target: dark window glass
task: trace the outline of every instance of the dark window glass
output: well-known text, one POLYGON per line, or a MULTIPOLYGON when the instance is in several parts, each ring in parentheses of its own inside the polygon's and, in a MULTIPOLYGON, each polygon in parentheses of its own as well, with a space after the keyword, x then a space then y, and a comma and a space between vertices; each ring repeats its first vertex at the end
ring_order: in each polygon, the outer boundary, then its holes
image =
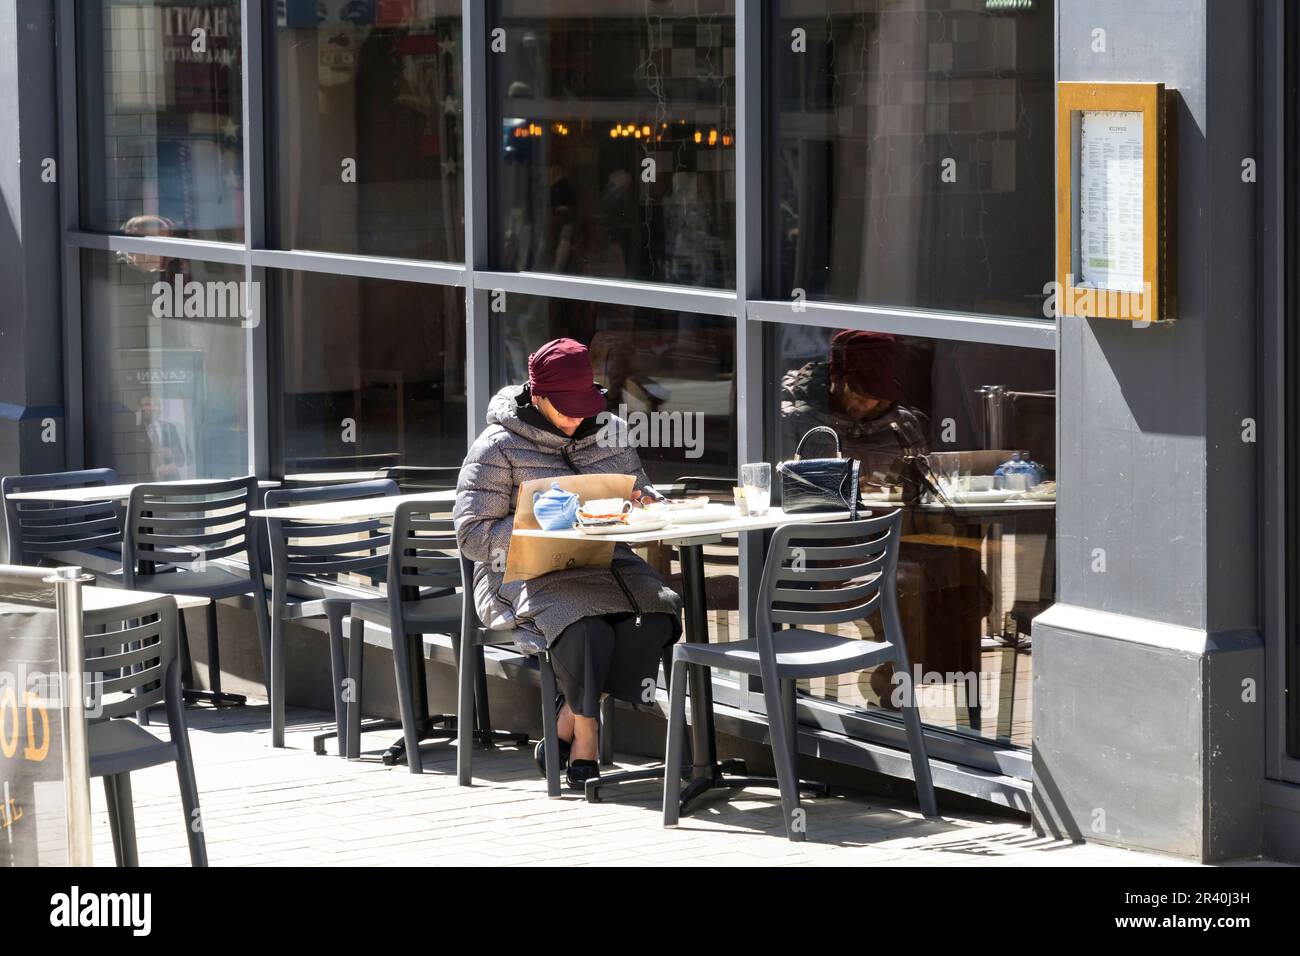
POLYGON ((374 469, 386 466, 459 466, 465 454, 465 315, 463 290, 422 284, 301 272, 276 273, 281 415, 280 456, 284 475, 374 469))
POLYGON ((589 346, 596 381, 607 388, 609 409, 616 414, 637 413, 630 423, 644 423, 643 436, 659 435, 659 445, 640 444, 637 450, 652 480, 671 483, 683 476, 736 476, 735 393, 735 319, 512 294, 506 298, 506 314, 494 316, 491 371, 492 389, 527 382, 527 357, 545 342, 562 337, 573 338, 589 346), (660 413, 651 420, 646 413, 660 413))
POLYGON ((800 0, 775 2, 768 52, 771 81, 767 217, 767 296, 783 299, 803 295, 809 299, 964 311, 1043 318, 1044 285, 1053 279, 1054 5, 1045 1, 991 12, 985 0, 844 0, 831 6, 800 0), (795 29, 806 32, 806 48, 796 51, 795 29))
POLYGON ((275 243, 281 247, 404 258, 463 262, 462 88, 460 3, 456 0, 389 2, 291 2, 276 4, 272 49, 275 116, 270 166, 275 179, 275 243))
MULTIPOLYGON (((876 513, 906 508, 898 577, 901 617, 915 677, 924 682, 919 699, 927 723, 1028 747, 1031 711, 1029 624, 1054 598, 1055 432, 1054 352, 781 324, 768 332, 768 415, 772 425, 773 461, 791 458, 800 436, 815 425, 830 425, 841 437, 845 455, 860 460, 863 495, 876 513), (927 455, 931 468, 954 503, 902 503, 912 499, 905 476, 904 452, 927 455)), ((839 678, 801 682, 801 688, 813 696, 859 707, 891 710, 892 669, 886 666, 839 678)), ((842 635, 871 639, 880 633, 878 618, 840 626, 842 635)), ((811 438, 807 454, 830 454, 813 446, 811 438)))
POLYGON ((243 238, 243 144, 239 0, 186 0, 182 4, 153 0, 88 0, 77 3, 81 220, 86 229, 135 235, 158 235, 237 242, 243 238))
POLYGON ((668 282, 707 287, 735 287, 734 3, 729 0, 579 0, 558 4, 536 0, 494 0, 492 22, 505 49, 491 55, 492 258, 493 268, 668 282))
POLYGON ((242 267, 84 250, 81 259, 85 367, 86 461, 90 467, 115 467, 123 481, 234 477, 248 473, 247 352, 243 316, 255 314, 257 298, 243 283, 242 267))

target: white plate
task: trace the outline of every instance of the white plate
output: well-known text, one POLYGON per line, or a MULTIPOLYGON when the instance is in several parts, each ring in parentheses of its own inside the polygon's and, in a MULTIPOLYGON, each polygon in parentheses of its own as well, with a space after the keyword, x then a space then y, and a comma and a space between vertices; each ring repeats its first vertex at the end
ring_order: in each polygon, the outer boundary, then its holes
POLYGON ((706 506, 687 510, 674 511, 671 516, 671 522, 674 526, 727 520, 736 516, 736 507, 717 504, 711 504, 706 506))
POLYGON ((668 526, 670 522, 666 516, 662 518, 649 518, 626 524, 614 524, 589 527, 578 525, 576 530, 585 535, 594 536, 605 536, 625 534, 631 534, 658 530, 668 526))
POLYGON ((709 506, 710 502, 707 496, 702 495, 689 498, 671 501, 667 504, 666 509, 673 512, 677 512, 702 509, 709 506))
POLYGON ((1008 489, 995 489, 986 491, 970 491, 958 493, 952 497, 953 502, 957 504, 1002 503, 1023 492, 1018 490, 1008 489))

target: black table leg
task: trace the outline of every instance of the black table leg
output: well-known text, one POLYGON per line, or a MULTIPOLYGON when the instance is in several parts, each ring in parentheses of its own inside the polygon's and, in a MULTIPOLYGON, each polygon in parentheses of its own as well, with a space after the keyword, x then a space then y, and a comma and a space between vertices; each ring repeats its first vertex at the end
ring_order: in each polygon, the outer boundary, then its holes
MULTIPOLYGON (((744 760, 736 758, 718 761, 710 669, 691 666, 688 670, 688 687, 691 704, 690 742, 693 759, 689 772, 690 780, 682 790, 681 813, 686 813, 690 802, 711 790, 778 786, 775 777, 749 776, 744 760)), ((694 643, 709 642, 703 551, 704 542, 678 544, 683 584, 683 610, 686 641, 694 643)), ((606 786, 627 782, 663 779, 667 770, 664 766, 602 775, 587 782, 585 791, 588 802, 599 802, 599 791, 606 786)), ((824 785, 800 782, 800 788, 815 792, 826 792, 824 785)))
MULTIPOLYGON (((683 802, 713 785, 721 769, 717 763, 710 674, 706 669, 691 667, 688 672, 692 719, 691 726, 691 750, 693 762, 690 772, 691 782, 683 791, 683 802)), ((707 643, 709 639, 704 575, 703 544, 678 544, 683 584, 683 614, 686 642, 707 643)), ((667 768, 660 766, 638 770, 618 772, 590 780, 586 786, 586 797, 591 802, 599 802, 599 790, 606 786, 627 782, 663 779, 667 768)), ((744 773, 743 761, 726 761, 725 769, 744 773)), ((670 668, 665 666, 665 678, 670 679, 670 668)))

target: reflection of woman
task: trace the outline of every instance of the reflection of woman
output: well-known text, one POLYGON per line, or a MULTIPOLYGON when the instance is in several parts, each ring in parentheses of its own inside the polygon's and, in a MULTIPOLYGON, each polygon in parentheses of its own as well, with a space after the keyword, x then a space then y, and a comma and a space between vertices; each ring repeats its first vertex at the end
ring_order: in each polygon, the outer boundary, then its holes
MULTIPOLYGON (((605 426, 595 417, 606 410, 605 393, 594 384, 588 350, 575 340, 562 338, 548 343, 528 358, 528 384, 503 388, 488 406, 488 426, 470 449, 461 471, 454 515, 461 552, 475 561, 474 599, 481 621, 496 629, 517 628, 522 642, 549 648, 562 694, 558 718, 562 752, 569 751, 568 780, 575 790, 600 773, 596 762, 599 701, 607 694, 636 703, 653 682, 663 650, 680 636, 679 598, 650 566, 622 543, 616 547, 610 568, 583 567, 556 571, 525 581, 504 582, 504 558, 509 548, 520 485, 525 481, 582 473, 633 474, 637 490, 650 484, 636 452, 631 446, 599 440, 605 426)), ((542 763, 541 744, 536 757, 542 763)))
MULTIPOLYGON (((121 227, 122 234, 128 236, 169 237, 173 235, 174 227, 172 222, 164 217, 144 213, 128 219, 121 227)), ((122 252, 117 254, 120 261, 138 271, 146 273, 161 273, 167 271, 173 260, 165 256, 126 252, 122 252)))
MULTIPOLYGON (((903 377, 902 344, 888 334, 844 329, 833 336, 827 361, 813 361, 787 373, 782 382, 782 421, 786 452, 791 454, 800 436, 810 427, 826 424, 839 434, 845 456, 860 459, 863 489, 902 485, 902 455, 905 447, 924 454, 927 443, 927 416, 907 403, 900 381, 903 377)), ((928 515, 909 509, 904 519, 904 534, 898 569, 899 605, 913 668, 944 673, 978 673, 982 619, 988 611, 991 592, 981 570, 978 540, 969 537, 969 528, 952 525, 946 515, 928 515)), ((871 670, 869 686, 882 706, 892 707, 892 666, 882 665, 871 670)), ((810 448, 808 454, 824 453, 810 448)))
POLYGON ((842 330, 832 337, 828 362, 811 362, 787 373, 782 382, 782 417, 786 448, 791 452, 804 432, 817 425, 831 426, 840 436, 846 457, 856 458, 862 462, 860 482, 864 490, 902 484, 900 456, 904 447, 925 451, 927 426, 924 414, 902 403, 896 369, 897 342, 892 335, 868 331, 842 330))

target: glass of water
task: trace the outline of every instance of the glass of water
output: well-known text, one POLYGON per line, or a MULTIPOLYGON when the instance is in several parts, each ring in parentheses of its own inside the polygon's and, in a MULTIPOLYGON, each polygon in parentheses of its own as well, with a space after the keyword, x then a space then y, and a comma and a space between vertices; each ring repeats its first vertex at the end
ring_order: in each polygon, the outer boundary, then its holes
POLYGON ((771 467, 769 463, 763 462, 741 465, 741 483, 750 515, 760 516, 766 514, 770 507, 771 497, 771 467))

